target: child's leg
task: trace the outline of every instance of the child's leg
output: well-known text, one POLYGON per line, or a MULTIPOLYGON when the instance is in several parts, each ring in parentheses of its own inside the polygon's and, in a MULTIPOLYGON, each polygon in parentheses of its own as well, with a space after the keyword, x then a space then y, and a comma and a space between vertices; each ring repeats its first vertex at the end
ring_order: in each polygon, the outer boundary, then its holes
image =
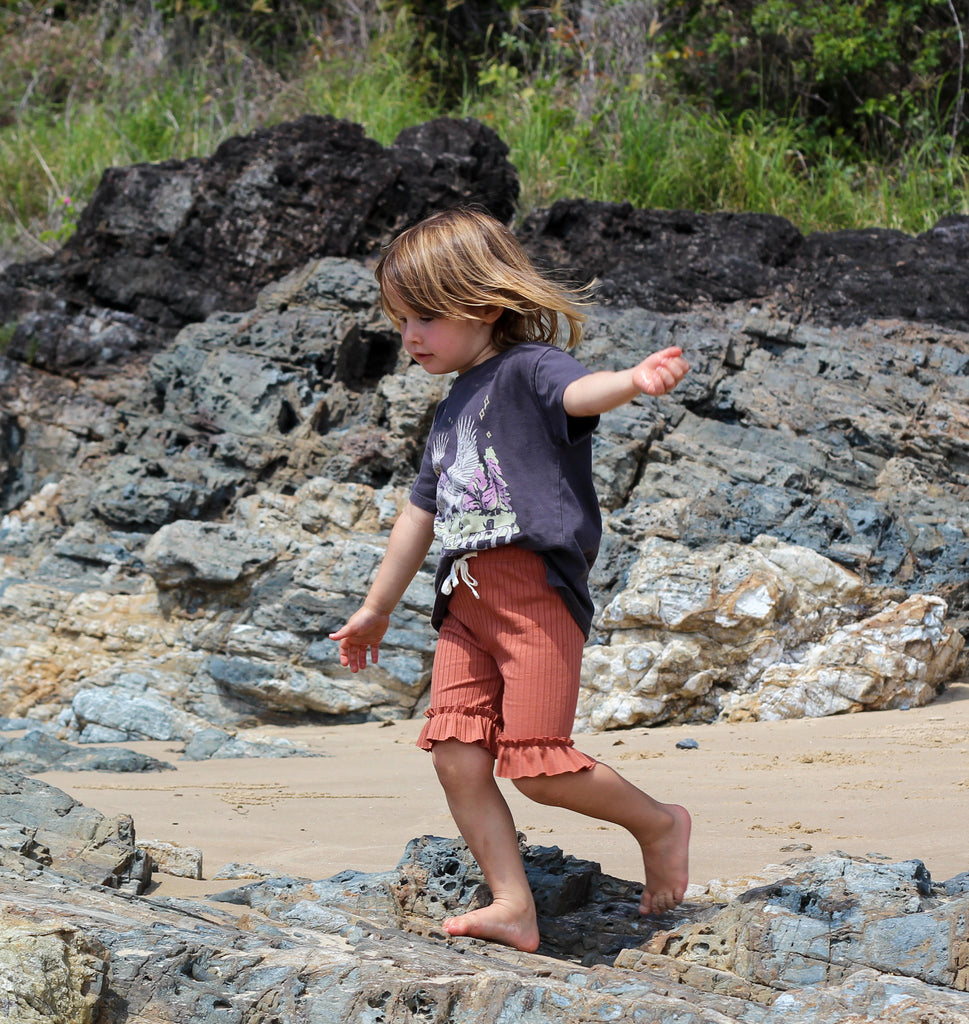
POLYGON ((534 901, 526 878, 518 844, 517 830, 510 811, 495 781, 493 755, 482 746, 452 739, 433 743, 433 761, 455 822, 484 875, 493 895, 492 905, 445 921, 443 925, 448 934, 484 938, 530 952, 538 948, 539 938, 534 901))
POLYGON ((417 743, 430 752, 453 818, 493 892, 492 905, 444 921, 444 928, 451 934, 486 938, 527 951, 536 949, 539 941, 534 902, 524 873, 514 821, 494 777, 494 769, 503 683, 495 662, 452 609, 477 603, 462 584, 452 600, 452 608, 441 628, 434 664, 428 721, 417 743))
MULTIPOLYGON (((495 603, 501 602, 500 631, 492 627, 493 651, 503 679, 502 729, 497 741, 497 775, 511 778, 520 791, 539 802, 567 807, 590 816, 619 824, 628 829, 640 845, 646 870, 646 883, 641 904, 642 913, 664 912, 682 901, 688 878, 689 813, 677 805, 659 803, 607 767, 575 749, 570 738, 580 683, 584 636, 568 612, 559 594, 547 584, 544 565, 538 555, 513 549, 496 555, 502 562, 502 587, 495 603)), ((482 616, 492 560, 481 565, 482 600, 468 610, 468 616, 482 616)))
POLYGON ((635 837, 642 851, 646 878, 640 909, 642 914, 659 913, 670 910, 682 901, 688 881, 688 856, 691 821, 689 813, 680 805, 659 803, 601 762, 592 768, 573 773, 513 779, 515 786, 525 795, 539 803, 565 807, 591 817, 621 825, 635 837))

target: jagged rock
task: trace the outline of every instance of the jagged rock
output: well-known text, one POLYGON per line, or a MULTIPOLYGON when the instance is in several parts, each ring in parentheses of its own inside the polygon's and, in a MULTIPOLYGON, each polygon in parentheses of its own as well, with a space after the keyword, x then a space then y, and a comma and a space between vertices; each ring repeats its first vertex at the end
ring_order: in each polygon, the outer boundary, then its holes
MULTIPOLYGON (((429 419, 446 383, 402 363, 399 343, 380 320, 374 279, 356 262, 323 258, 266 288, 250 313, 219 315, 189 328, 150 362, 141 385, 113 398, 111 441, 85 443, 85 473, 59 464, 56 478, 3 520, 0 547, 7 557, 0 593, 0 668, 7 682, 1 712, 33 710, 43 722, 79 699, 65 737, 124 743, 147 685, 160 704, 144 722, 178 719, 152 736, 188 740, 210 727, 231 734, 241 724, 281 713, 318 716, 325 721, 419 715, 430 676, 431 559, 403 599, 378 665, 362 678, 342 669, 326 634, 358 605, 381 558, 387 534, 416 469, 429 419), (52 676, 38 685, 38 664, 52 676)), ((737 310, 677 316, 604 308, 592 312, 580 357, 592 368, 627 365, 646 350, 680 343, 694 366, 680 390, 662 400, 645 398, 603 417, 596 439, 596 481, 608 512, 602 552, 592 578, 599 614, 587 654, 580 723, 595 728, 703 717, 780 717, 922 703, 960 671, 960 627, 969 633, 969 517, 965 501, 969 336, 897 323, 825 330, 737 310), (654 588, 653 599, 693 606, 692 622, 616 620, 616 608, 654 588), (653 578, 656 557, 671 571, 653 578)), ((55 389, 32 414, 23 403, 37 372, 21 367, 10 382, 25 423, 87 425, 90 402, 75 412, 70 394, 55 389)))
POLYGON ((86 750, 76 747, 41 730, 33 728, 20 739, 0 740, 0 768, 11 768, 29 774, 52 770, 77 771, 140 772, 170 770, 173 766, 144 754, 122 748, 102 747, 95 750, 86 750))
MULTIPOLYGON (((597 863, 566 856, 556 847, 527 846, 523 835, 518 835, 527 878, 535 896, 542 938, 539 953, 588 963, 610 963, 618 951, 628 945, 637 945, 675 916, 644 918, 637 913, 643 886, 604 875, 597 863), (590 932, 590 920, 598 922, 594 932, 590 932)), ((474 859, 463 842, 433 837, 422 837, 409 843, 395 873, 385 882, 395 905, 414 918, 439 922, 449 916, 489 904, 492 896, 474 859)), ((345 875, 344 885, 354 877, 345 875)))
POLYGON ((206 727, 204 720, 174 707, 171 703, 148 687, 148 682, 144 681, 140 690, 134 687, 122 685, 108 686, 80 690, 75 696, 71 705, 74 726, 81 742, 103 742, 107 739, 150 739, 167 741, 185 738, 206 727))
POLYGON ((47 868, 64 878, 137 893, 143 892, 151 882, 151 861, 136 845, 134 823, 129 814, 108 819, 92 808, 88 808, 58 789, 10 770, 0 769, 0 827, 4 835, 0 848, 0 866, 4 873, 29 878, 47 868))
POLYGON ((937 987, 904 978, 880 974, 873 970, 861 968, 850 975, 840 986, 806 988, 784 993, 776 999, 767 1015, 762 1018, 764 1024, 814 1024, 829 1021, 876 1021, 880 1024, 908 1024, 930 1015, 929 1019, 944 1024, 968 1024, 969 1012, 964 996, 940 991, 937 987))
POLYGON ((702 215, 692 212, 637 209, 630 205, 574 199, 560 201, 526 219, 520 236, 533 257, 550 266, 567 266, 581 280, 599 279, 601 300, 620 305, 639 305, 666 312, 684 310, 701 303, 729 304, 739 300, 758 300, 803 319, 826 324, 858 324, 869 318, 899 318, 969 329, 969 216, 944 217, 934 228, 914 238, 899 231, 872 229, 803 235, 792 223, 778 216, 751 213, 702 215))
POLYGON ((19 909, 14 912, 0 910, 0 1011, 6 1020, 20 1024, 93 1024, 102 1005, 109 965, 107 951, 98 941, 87 936, 83 930, 53 916, 39 920, 30 918, 19 909))
POLYGON ((223 314, 182 331, 172 346, 151 359, 141 389, 117 404, 119 422, 113 442, 124 451, 105 461, 104 471, 85 499, 90 512, 112 527, 126 531, 153 530, 178 520, 204 520, 219 516, 259 479, 280 488, 297 487, 322 474, 383 485, 393 478, 403 481, 420 459, 422 429, 443 386, 419 370, 396 377, 401 357, 399 343, 378 311, 376 281, 358 264, 331 258, 312 263, 265 290, 254 310, 244 314, 223 314))
POLYGON ((612 1019, 719 1024, 909 1021, 911 1010, 945 1024, 969 1021, 964 928, 966 894, 950 895, 918 861, 887 865, 835 855, 790 864, 787 876, 722 904, 694 902, 663 918, 643 918, 635 911, 641 887, 602 875, 596 864, 576 860, 553 848, 524 848, 526 866, 542 915, 543 950, 531 955, 472 939, 449 939, 439 929, 440 919, 483 898, 481 877, 461 842, 423 837, 410 843, 396 871, 370 875, 348 872, 320 881, 270 877, 201 901, 132 897, 86 881, 75 863, 47 855, 22 833, 26 807, 47 815, 58 847, 76 843, 78 819, 95 824, 100 818, 50 786, 0 772, 8 795, 0 800, 0 1010, 13 1019, 121 1023, 133 1016, 179 1024, 208 1024, 231 1013, 242 1020, 268 1014, 287 1021, 444 1020, 496 1024, 513 1016, 526 1024, 612 1019), (249 908, 243 916, 220 910, 219 901, 249 908), (19 832, 21 851, 6 839, 19 832))
POLYGON ((276 561, 279 553, 272 537, 261 537, 250 531, 242 532, 229 525, 178 521, 160 528, 145 547, 143 557, 147 571, 162 590, 189 584, 198 587, 224 587, 240 584, 266 570, 276 561))
POLYGON ((590 969, 541 957, 484 948, 463 948, 322 908, 318 924, 276 922, 251 913, 243 928, 233 917, 195 902, 121 901, 111 892, 84 891, 58 892, 36 887, 27 902, 24 887, 14 880, 0 898, 15 905, 18 939, 44 928, 36 913, 55 914, 68 926, 104 947, 109 980, 95 1004, 95 1018, 113 1024, 136 1015, 143 1019, 161 1018, 173 1024, 207 1024, 230 1013, 242 1018, 268 1015, 286 1021, 471 1021, 494 1024, 513 1017, 525 1024, 552 1024, 614 1017, 633 1021, 676 1020, 689 1024, 723 1024, 740 1019, 744 1002, 698 993, 686 987, 601 967, 590 969), (344 935, 334 927, 342 920, 344 935))
MULTIPOLYGON (((276 919, 334 930, 352 927, 347 914, 401 927, 422 935, 444 937, 439 924, 444 918, 489 904, 492 896, 477 865, 463 841, 425 835, 410 841, 395 871, 369 874, 349 870, 320 881, 282 877, 268 878, 211 896, 215 900, 249 907, 276 919)), ((599 864, 565 855, 556 847, 527 846, 520 834, 520 845, 527 877, 535 895, 542 940, 538 953, 589 965, 610 963, 621 949, 642 944, 657 931, 701 910, 696 905, 671 914, 644 918, 637 912, 643 886, 602 874, 599 864)))
MULTIPOLYGON (((212 295, 236 297, 148 354, 121 357, 102 373, 58 370, 54 336, 36 335, 48 361, 33 365, 0 356, 0 677, 0 713, 62 728, 61 738, 114 743, 148 731, 221 756, 245 750, 238 726, 282 714, 326 721, 406 718, 422 712, 430 674, 430 560, 406 595, 376 667, 363 678, 343 670, 326 635, 364 595, 420 460, 430 416, 448 384, 409 363, 380 309, 371 270, 359 260, 328 255, 299 264, 323 236, 339 238, 338 252, 362 254, 405 221, 485 186, 509 211, 515 177, 499 141, 473 122, 438 121, 407 131, 389 151, 336 121, 310 118, 227 144, 208 160, 113 171, 73 244, 53 261, 8 271, 3 288, 61 288, 80 311, 96 284, 102 311, 116 298, 156 324, 182 322, 191 312, 165 305, 181 279, 161 272, 183 256, 197 289, 184 299, 201 317, 212 295), (374 186, 321 222, 314 202, 364 175, 363 157, 338 176, 349 149, 373 162, 374 186), (243 238, 253 243, 197 273, 193 247, 203 242, 219 254, 243 238), (132 252, 140 263, 127 277, 118 269, 132 252), (305 184, 308 206, 293 200, 305 184)), ((595 479, 607 514, 602 550, 591 581, 599 612, 587 656, 581 722, 598 729, 633 722, 829 713, 923 702, 964 668, 958 633, 969 634, 969 334, 959 329, 958 302, 948 321, 858 320, 873 311, 846 284, 819 305, 798 298, 807 276, 846 260, 876 278, 896 256, 912 269, 952 263, 955 277, 937 274, 941 297, 962 272, 964 221, 954 218, 915 240, 876 234, 805 239, 781 218, 659 212, 575 201, 530 221, 521 235, 536 254, 603 278, 606 304, 591 311, 579 357, 592 369, 625 366, 664 345, 681 344, 693 367, 680 389, 660 400, 644 397, 603 417, 595 441, 595 479), (661 541, 682 545, 668 564, 694 603, 696 624, 618 623, 612 613, 645 585, 644 553, 661 551, 661 541), (703 579, 722 556, 733 570, 764 575, 765 591, 712 575, 733 601, 711 600, 703 579), (801 551, 790 567, 746 564, 766 543, 801 551), (864 600, 846 603, 823 581, 839 578, 864 589, 864 600), (795 607, 809 608, 818 636, 798 632, 795 607)))
POLYGON ((623 952, 616 963, 634 969, 661 965, 673 975, 714 991, 725 991, 731 978, 754 989, 776 990, 840 984, 862 964, 893 975, 914 978, 929 985, 965 992, 969 986, 969 943, 963 930, 969 899, 965 894, 950 896, 942 886, 936 887, 920 860, 882 865, 831 854, 800 865, 788 878, 746 893, 703 922, 685 925, 651 938, 644 953, 623 952))
MULTIPOLYGON (((316 755, 283 737, 246 739, 224 730, 211 727, 200 717, 177 707, 153 688, 150 675, 127 671, 113 677, 118 681, 79 690, 69 709, 60 715, 60 728, 83 744, 143 740, 186 740, 182 759, 197 760, 255 757, 279 758, 316 755)), ((101 748, 97 751, 83 752, 58 739, 47 737, 32 742, 25 750, 35 758, 30 761, 20 747, 10 743, 5 747, 22 760, 17 766, 26 771, 40 771, 55 766, 64 770, 96 769, 105 770, 154 770, 171 766, 123 749, 101 748)), ((0 752, 0 762, 6 755, 0 752)))
POLYGON ((513 214, 519 186, 504 144, 492 130, 473 120, 441 119, 404 130, 390 148, 365 137, 362 126, 330 117, 307 116, 225 141, 211 157, 107 169, 67 245, 47 261, 10 267, 0 277, 0 322, 16 325, 7 353, 47 370, 66 373, 99 373, 137 352, 156 348, 177 328, 221 310, 247 309, 263 286, 319 256, 367 256, 404 227, 431 212, 461 202, 476 202, 506 222, 513 214))
POLYGON ((645 539, 624 586, 602 612, 597 623, 603 642, 587 649, 576 722, 593 730, 676 719, 768 719, 814 717, 866 709, 916 706, 930 702, 955 669, 964 643, 960 632, 944 625, 946 606, 942 599, 920 596, 898 601, 899 593, 866 586, 858 576, 817 553, 762 536, 747 545, 729 544, 698 552, 655 536, 645 539))

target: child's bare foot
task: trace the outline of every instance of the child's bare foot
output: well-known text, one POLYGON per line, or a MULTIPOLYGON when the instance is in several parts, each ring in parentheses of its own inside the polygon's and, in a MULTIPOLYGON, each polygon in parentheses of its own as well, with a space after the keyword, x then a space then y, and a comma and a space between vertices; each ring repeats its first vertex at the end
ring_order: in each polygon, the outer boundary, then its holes
POLYGON ((646 915, 666 912, 673 909, 682 901, 688 882, 688 860, 691 819, 687 810, 678 804, 662 805, 673 815, 673 822, 668 831, 646 844, 642 844, 646 881, 640 905, 640 913, 646 915))
POLYGON ((444 920, 442 926, 447 933, 453 936, 467 936, 496 942, 526 952, 533 952, 538 948, 540 937, 534 913, 523 916, 496 902, 488 906, 462 915, 444 920))

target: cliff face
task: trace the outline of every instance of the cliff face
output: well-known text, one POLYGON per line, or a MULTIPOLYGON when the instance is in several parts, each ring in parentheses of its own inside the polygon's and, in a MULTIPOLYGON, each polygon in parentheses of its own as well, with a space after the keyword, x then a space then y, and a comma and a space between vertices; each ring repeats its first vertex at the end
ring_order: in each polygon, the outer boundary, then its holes
MULTIPOLYGON (((430 567, 405 598, 380 667, 362 681, 341 669, 325 636, 363 595, 420 458, 427 425, 446 384, 410 365, 379 309, 368 260, 392 232, 436 206, 474 200, 507 217, 518 186, 501 140, 474 122, 439 121, 412 129, 387 150, 329 118, 305 119, 223 145, 209 160, 109 170, 69 246, 48 262, 10 268, 0 283, 10 343, 0 362, 0 430, 2 715, 24 716, 69 740, 180 739, 283 715, 354 720, 419 713, 430 673, 430 567)), ((969 222, 953 220, 918 238, 876 231, 805 237, 779 217, 657 212, 575 201, 531 217, 520 235, 537 260, 602 284, 579 356, 591 369, 627 365, 664 344, 681 344, 694 368, 671 397, 640 400, 603 418, 596 442, 597 483, 606 515, 604 546, 593 579, 599 612, 585 667, 579 727, 738 717, 788 717, 924 703, 959 670, 967 607, 969 439, 969 222)))

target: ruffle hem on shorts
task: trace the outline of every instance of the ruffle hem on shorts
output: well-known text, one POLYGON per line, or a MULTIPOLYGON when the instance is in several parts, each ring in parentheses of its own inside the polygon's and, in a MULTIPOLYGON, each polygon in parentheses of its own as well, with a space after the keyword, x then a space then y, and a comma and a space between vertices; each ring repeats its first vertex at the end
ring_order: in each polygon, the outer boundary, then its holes
POLYGON ((434 742, 453 739, 466 743, 477 743, 491 752, 496 759, 495 774, 499 777, 515 779, 519 778, 572 773, 593 767, 597 763, 595 759, 577 750, 569 737, 543 737, 524 739, 508 739, 501 737, 496 715, 489 709, 456 706, 441 708, 425 712, 427 720, 416 743, 422 749, 430 751, 434 742))
POLYGON ((595 759, 576 749, 570 737, 539 737, 513 740, 500 738, 498 742, 498 753, 495 774, 499 777, 514 779, 546 775, 550 776, 571 773, 591 768, 597 763, 595 759))
POLYGON ((498 757, 498 743, 499 729, 496 715, 491 709, 459 706, 449 706, 424 712, 428 720, 425 724, 417 741, 418 747, 428 751, 432 749, 433 742, 454 739, 467 743, 477 743, 489 750, 493 756, 498 757))

